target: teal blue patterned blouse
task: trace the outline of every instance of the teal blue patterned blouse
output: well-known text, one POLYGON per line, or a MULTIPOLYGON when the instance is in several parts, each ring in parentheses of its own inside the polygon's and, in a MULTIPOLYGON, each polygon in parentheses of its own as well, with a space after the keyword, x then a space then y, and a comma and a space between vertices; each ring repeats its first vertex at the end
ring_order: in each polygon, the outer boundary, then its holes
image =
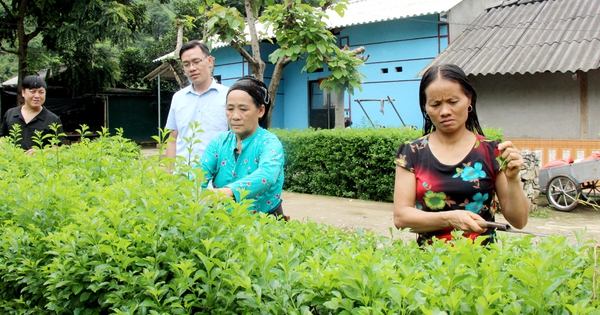
POLYGON ((243 189, 249 193, 244 198, 254 200, 251 210, 268 213, 276 208, 280 203, 284 177, 283 167, 284 163, 284 156, 282 144, 275 135, 259 126, 255 133, 243 140, 241 154, 236 153, 237 141, 234 131, 230 131, 218 134, 209 143, 201 159, 201 165, 206 174, 205 188, 212 178, 214 188, 231 187, 237 201, 241 201, 240 195, 243 189))

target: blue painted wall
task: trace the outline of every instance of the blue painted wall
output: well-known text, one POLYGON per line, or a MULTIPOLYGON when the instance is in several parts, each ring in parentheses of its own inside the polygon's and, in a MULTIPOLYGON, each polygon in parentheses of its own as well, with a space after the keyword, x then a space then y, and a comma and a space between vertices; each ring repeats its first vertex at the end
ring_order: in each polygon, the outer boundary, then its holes
MULTIPOLYGON (((399 114, 406 125, 413 125, 420 128, 423 124, 418 102, 418 88, 420 78, 414 77, 422 69, 448 45, 447 35, 448 31, 447 26, 439 27, 438 15, 430 15, 413 18, 346 27, 337 36, 341 44, 348 43, 351 49, 362 46, 366 49, 365 54, 370 57, 360 70, 365 76, 362 91, 356 90, 353 95, 345 95, 346 104, 355 127, 371 126, 367 114, 375 125, 388 127, 401 126, 402 122, 388 101, 384 103, 383 114, 380 110, 381 102, 363 102, 364 112, 356 99, 384 99, 391 98, 399 114)), ((286 68, 278 91, 272 122, 272 127, 292 129, 303 129, 309 127, 309 82, 327 77, 329 73, 328 68, 318 73, 310 73, 302 72, 304 61, 291 62, 286 68)), ((211 52, 215 57, 215 75, 221 75, 223 84, 229 86, 240 77, 250 73, 248 65, 232 47, 222 47, 211 52)), ((268 62, 268 55, 276 49, 276 45, 262 44, 261 49, 262 58, 267 64, 265 79, 268 85, 274 66, 268 62)))
MULTIPOLYGON (((423 124, 418 102, 418 90, 420 79, 414 76, 422 69, 447 45, 447 39, 441 39, 442 47, 439 43, 437 14, 413 18, 348 27, 342 30, 338 36, 340 40, 349 42, 351 49, 361 46, 365 47, 365 55, 369 55, 367 62, 360 70, 366 75, 361 91, 357 91, 349 97, 349 103, 345 106, 350 108, 350 115, 355 127, 360 126, 371 126, 367 115, 376 126, 380 125, 388 127, 401 126, 402 122, 389 102, 384 102, 383 114, 380 110, 382 103, 373 101, 367 102, 361 102, 363 108, 355 101, 359 99, 384 99, 391 98, 400 116, 406 125, 413 125, 420 128, 423 124)), ((447 32, 447 26, 442 31, 447 32)))
POLYGON ((249 73, 249 68, 247 63, 236 50, 228 46, 221 48, 212 50, 211 55, 215 58, 214 67, 214 73, 215 77, 220 76, 222 84, 229 87, 239 78, 249 73))
POLYGON ((309 73, 301 71, 304 65, 304 62, 299 61, 288 64, 284 71, 284 75, 286 79, 284 83, 285 92, 284 99, 285 106, 284 125, 286 129, 304 129, 309 127, 309 82, 318 80, 326 77, 331 73, 326 69, 319 73, 309 73))
MULTIPOLYGON (((210 54, 215 57, 214 76, 221 76, 221 83, 226 86, 230 86, 236 81, 243 76, 251 74, 251 70, 248 64, 235 49, 229 46, 225 47, 213 49, 210 54)), ((272 123, 272 127, 281 128, 285 127, 283 123, 284 119, 284 108, 283 101, 284 87, 282 86, 285 79, 282 78, 275 101, 275 106, 273 112, 272 123)), ((261 56, 267 65, 264 76, 264 80, 267 85, 270 83, 271 75, 273 72, 274 65, 268 62, 268 56, 278 47, 274 45, 262 43, 261 46, 261 56)), ((250 50, 249 45, 246 49, 250 50)))

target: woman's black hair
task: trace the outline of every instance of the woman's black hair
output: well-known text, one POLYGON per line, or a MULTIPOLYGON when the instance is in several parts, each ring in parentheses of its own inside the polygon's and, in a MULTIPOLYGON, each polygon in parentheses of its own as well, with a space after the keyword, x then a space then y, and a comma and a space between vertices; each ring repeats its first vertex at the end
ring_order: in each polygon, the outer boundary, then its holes
POLYGON ((422 77, 419 89, 419 99, 420 107, 424 121, 424 125, 423 134, 426 135, 432 132, 436 129, 426 112, 426 106, 427 98, 424 90, 434 81, 439 78, 445 79, 459 84, 464 92, 471 100, 472 110, 468 113, 468 117, 466 123, 466 128, 471 131, 480 135, 484 135, 477 116, 476 109, 477 95, 475 90, 462 69, 456 65, 452 64, 443 64, 430 67, 422 77))
POLYGON ((259 108, 263 105, 265 106, 265 111, 263 116, 259 120, 259 124, 261 127, 266 129, 268 124, 267 118, 271 105, 271 99, 269 95, 268 88, 263 81, 259 80, 252 76, 244 76, 236 81, 228 90, 227 97, 231 91, 236 90, 242 90, 246 92, 251 96, 256 107, 259 108))
POLYGON ((39 76, 35 75, 29 75, 24 78, 22 84, 22 88, 25 89, 35 89, 43 87, 44 89, 48 89, 47 88, 46 82, 39 76))

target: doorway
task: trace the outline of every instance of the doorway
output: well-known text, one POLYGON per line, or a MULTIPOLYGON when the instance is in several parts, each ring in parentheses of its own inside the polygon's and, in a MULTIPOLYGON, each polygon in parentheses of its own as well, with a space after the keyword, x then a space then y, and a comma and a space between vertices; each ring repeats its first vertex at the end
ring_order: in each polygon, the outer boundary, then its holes
POLYGON ((334 128, 335 124, 335 114, 333 105, 332 105, 330 93, 328 93, 326 89, 324 90, 319 89, 320 80, 318 81, 309 81, 309 125, 311 128, 328 129, 334 128))

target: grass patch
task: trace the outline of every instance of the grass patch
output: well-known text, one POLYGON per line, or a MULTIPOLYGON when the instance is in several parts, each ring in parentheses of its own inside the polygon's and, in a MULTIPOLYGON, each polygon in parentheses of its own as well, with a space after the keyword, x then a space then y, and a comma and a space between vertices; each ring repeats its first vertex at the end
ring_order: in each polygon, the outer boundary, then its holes
POLYGON ((549 218, 551 215, 551 211, 553 210, 548 207, 538 207, 537 210, 530 212, 530 214, 529 216, 533 218, 544 218, 542 219, 549 218))

